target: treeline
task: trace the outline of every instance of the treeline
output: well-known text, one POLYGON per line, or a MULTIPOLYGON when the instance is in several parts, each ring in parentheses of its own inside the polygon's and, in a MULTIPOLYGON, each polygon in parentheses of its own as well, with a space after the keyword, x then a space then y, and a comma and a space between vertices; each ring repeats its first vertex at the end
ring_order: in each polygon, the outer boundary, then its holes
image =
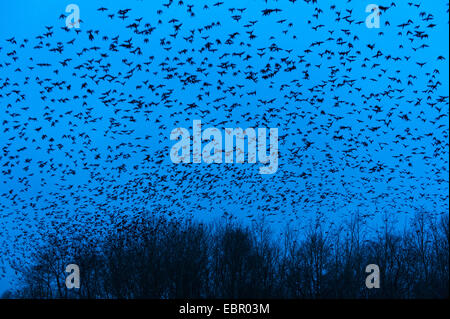
POLYGON ((82 230, 73 234, 46 233, 39 248, 33 250, 28 259, 14 265, 19 279, 18 288, 7 293, 8 297, 23 298, 278 298, 448 298, 449 286, 449 215, 437 218, 423 212, 417 214, 406 229, 401 229, 387 218, 377 231, 370 231, 360 216, 356 216, 339 226, 332 226, 314 222, 298 233, 287 228, 281 237, 272 234, 263 219, 247 227, 230 220, 205 224, 198 222, 157 217, 136 218, 132 220, 118 222, 102 235, 90 235, 82 230), (69 290, 65 287, 65 266, 72 263, 80 266, 81 288, 69 290), (367 275, 365 269, 368 264, 379 265, 381 276, 379 289, 367 289, 365 282, 367 275))

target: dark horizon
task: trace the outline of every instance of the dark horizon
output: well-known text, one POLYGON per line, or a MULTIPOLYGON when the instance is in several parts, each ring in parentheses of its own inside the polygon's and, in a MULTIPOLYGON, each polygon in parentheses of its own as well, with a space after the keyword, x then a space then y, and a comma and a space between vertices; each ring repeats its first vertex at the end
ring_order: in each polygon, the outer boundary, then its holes
POLYGON ((282 236, 273 235, 262 219, 246 227, 231 219, 222 219, 213 223, 200 223, 189 220, 168 219, 163 216, 116 220, 106 237, 75 231, 68 237, 59 233, 47 234, 40 241, 43 245, 32 247, 35 252, 26 260, 18 260, 14 268, 18 273, 17 286, 3 294, 3 298, 51 299, 55 298, 86 299, 257 299, 424 299, 449 298, 449 219, 445 216, 435 221, 425 212, 418 212, 406 229, 397 232, 395 222, 387 219, 378 232, 374 233, 367 228, 361 216, 356 216, 342 224, 330 229, 319 223, 306 225, 302 234, 295 234, 288 227, 282 236), (80 288, 67 290, 64 283, 68 275, 65 267, 73 263, 80 267, 80 288), (374 263, 380 267, 380 288, 367 289, 366 284, 367 271, 366 266, 374 263))

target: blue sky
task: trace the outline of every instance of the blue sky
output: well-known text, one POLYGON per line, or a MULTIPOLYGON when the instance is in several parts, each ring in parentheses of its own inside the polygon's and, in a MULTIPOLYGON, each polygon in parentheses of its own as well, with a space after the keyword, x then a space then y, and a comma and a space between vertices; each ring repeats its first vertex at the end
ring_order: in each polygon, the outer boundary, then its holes
MULTIPOLYGON (((162 5, 167 1, 75 1, 80 8, 81 32, 64 31, 65 19, 60 17, 69 1, 20 1, 1 2, 0 82, 18 83, 15 87, 5 85, 0 92, 2 101, 0 146, 9 152, 1 154, 0 166, 12 169, 0 179, 0 242, 9 244, 0 251, 6 260, 27 250, 39 232, 66 230, 62 225, 69 221, 73 227, 93 227, 92 220, 105 224, 112 214, 166 213, 203 219, 215 219, 227 213, 247 221, 264 213, 278 231, 290 222, 300 228, 303 220, 318 218, 326 222, 339 222, 357 212, 368 215, 368 225, 375 228, 384 212, 403 221, 418 210, 425 209, 439 214, 448 213, 448 115, 448 43, 448 3, 422 1, 419 7, 403 2, 392 6, 390 1, 379 1, 378 5, 391 7, 380 16, 380 29, 368 29, 365 24, 367 1, 335 2, 322 0, 319 5, 302 1, 228 1, 216 7, 217 1, 194 2, 193 17, 185 0, 182 6, 176 1, 167 9, 162 5), (204 127, 278 127, 280 137, 280 164, 276 175, 258 175, 259 164, 171 164, 168 149, 174 144, 169 139, 170 131, 177 127, 191 128, 192 120, 201 119, 204 127), (120 46, 116 52, 110 50, 110 42, 118 35, 120 44, 129 39, 144 52, 139 56, 120 46), (156 29, 147 37, 126 27, 140 17, 139 30, 147 23, 156 29), (281 12, 262 17, 261 10, 280 7, 281 12), (130 8, 125 22, 118 18, 118 10, 130 8), (65 47, 62 53, 49 51, 59 43, 65 47), (120 81, 100 79, 106 74, 114 74, 120 81), (104 102, 105 91, 118 102, 104 102), (195 74, 199 83, 182 83, 195 74), (258 81, 249 80, 250 71, 258 74, 258 81), (210 41, 213 52, 201 50, 210 41), (47 26, 53 26, 52 35, 46 38, 47 26), (174 26, 181 24, 178 34, 173 38, 174 26), (275 76, 264 80, 265 69, 275 76), (52 67, 38 67, 37 63, 50 63, 52 67), (190 111, 186 109, 192 102, 198 106, 190 111), (53 86, 52 91, 42 93, 46 86, 53 86), (125 78, 130 69, 134 69, 131 78, 125 78), (67 68, 60 63, 70 58, 67 68), (143 101, 138 109, 133 101, 143 101), (53 84, 64 81, 61 89, 53 84), (48 78, 48 85, 37 83, 48 78), (81 50, 98 46, 100 50, 81 50), (6 41, 14 36, 16 44, 6 41), (21 100, 15 90, 26 96, 21 100), (104 12, 97 11, 101 7, 109 8, 104 12), (95 39, 89 40, 90 29, 95 39), (193 42, 186 40, 193 33, 193 42)), ((0 288, 8 286, 3 278, 0 288)))

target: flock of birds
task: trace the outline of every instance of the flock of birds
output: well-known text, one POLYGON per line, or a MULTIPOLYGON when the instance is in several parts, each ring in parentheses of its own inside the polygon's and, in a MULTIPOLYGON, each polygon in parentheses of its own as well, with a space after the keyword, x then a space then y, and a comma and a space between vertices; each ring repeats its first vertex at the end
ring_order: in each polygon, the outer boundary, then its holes
POLYGON ((334 221, 337 217, 358 211, 368 221, 376 219, 381 211, 397 216, 424 208, 438 215, 448 213, 448 79, 441 75, 448 67, 448 51, 438 52, 440 43, 448 34, 448 20, 438 25, 437 15, 448 16, 448 6, 433 4, 431 9, 417 2, 396 2, 380 7, 380 29, 366 28, 364 6, 357 12, 354 0, 325 6, 313 0, 268 2, 260 1, 243 8, 239 1, 196 3, 184 0, 168 0, 149 15, 134 9, 100 7, 93 12, 81 11, 81 28, 66 28, 66 15, 56 16, 53 24, 26 38, 10 36, 0 41, 0 168, 0 254, 4 261, 26 251, 41 232, 55 231, 63 235, 77 229, 101 232, 116 217, 144 214, 163 214, 174 217, 240 216, 252 220, 263 214, 273 224, 297 223, 312 216, 334 221), (192 129, 192 120, 201 119, 203 127, 277 127, 279 131, 279 168, 275 175, 259 175, 257 168, 260 164, 173 164, 170 160, 170 131, 178 126, 192 129))

